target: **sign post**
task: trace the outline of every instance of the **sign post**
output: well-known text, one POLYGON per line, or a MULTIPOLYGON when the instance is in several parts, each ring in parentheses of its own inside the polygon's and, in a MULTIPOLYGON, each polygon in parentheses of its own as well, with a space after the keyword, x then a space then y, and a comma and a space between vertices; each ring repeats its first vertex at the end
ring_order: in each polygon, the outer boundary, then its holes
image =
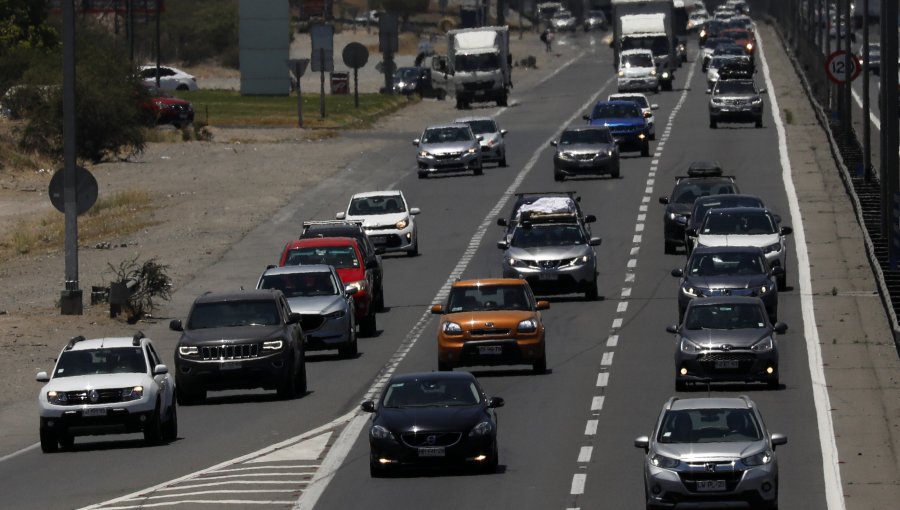
POLYGON ((831 53, 827 58, 825 62, 825 68, 827 76, 833 83, 840 85, 853 81, 860 75, 862 69, 862 65, 858 58, 851 54, 849 56, 845 50, 838 50, 831 53), (849 61, 849 70, 847 64, 849 61))
POLYGON ((302 103, 301 79, 311 59, 289 59, 287 62, 287 66, 289 70, 295 77, 297 85, 297 104, 298 128, 303 128, 302 103))
POLYGON ((355 107, 359 108, 358 85, 358 69, 366 65, 369 54, 367 48, 359 42, 351 42, 346 45, 342 52, 342 56, 344 64, 353 69, 354 75, 354 99, 355 107))
POLYGON ((386 94, 393 94, 393 73, 395 68, 393 58, 399 47, 398 20, 396 14, 384 13, 379 18, 379 50, 383 55, 384 89, 386 94))
POLYGON ((312 72, 320 72, 320 114, 323 119, 325 116, 325 72, 331 73, 334 69, 333 50, 333 44, 334 28, 332 25, 320 24, 310 27, 310 33, 312 45, 311 62, 312 72))

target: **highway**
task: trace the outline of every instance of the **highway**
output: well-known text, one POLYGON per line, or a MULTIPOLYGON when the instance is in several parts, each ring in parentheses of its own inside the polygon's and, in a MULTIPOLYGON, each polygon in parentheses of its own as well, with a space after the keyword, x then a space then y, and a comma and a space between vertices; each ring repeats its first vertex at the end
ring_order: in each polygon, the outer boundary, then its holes
MULTIPOLYGON (((298 196, 280 213, 260 226, 176 295, 169 307, 171 317, 182 317, 198 293, 253 285, 264 266, 274 261, 284 243, 298 233, 301 220, 332 218, 353 192, 398 187, 422 213, 419 217, 420 257, 384 257, 387 312, 378 317, 379 336, 360 340, 361 357, 348 361, 314 353, 308 360, 310 394, 289 402, 261 392, 213 394, 206 405, 180 408, 180 440, 168 445, 146 448, 135 436, 82 438, 74 451, 44 456, 37 448, 0 462, 0 490, 6 508, 79 508, 104 503, 103 508, 166 507, 193 508, 291 508, 297 499, 318 509, 453 509, 478 507, 564 510, 568 508, 634 509, 643 506, 642 452, 631 445, 635 436, 648 434, 665 400, 674 393, 673 339, 664 328, 676 320, 677 281, 669 271, 684 264, 684 254, 663 255, 661 206, 658 201, 693 160, 718 160, 745 193, 759 194, 787 225, 798 226, 799 218, 792 218, 783 180, 777 134, 768 97, 763 130, 748 124, 724 124, 717 130, 708 129, 705 83, 690 43, 691 60, 678 72, 674 91, 655 95, 657 134, 650 159, 629 152, 622 160, 622 179, 590 178, 554 183, 550 142, 565 125, 578 122, 596 100, 615 91, 611 50, 588 35, 578 34, 575 41, 560 41, 561 69, 546 80, 517 83, 510 108, 476 107, 474 113, 495 114, 507 134, 509 168, 486 168, 484 176, 461 175, 417 180, 411 142, 425 124, 396 132, 356 132, 349 137, 382 137, 386 148, 362 156, 338 176, 298 196), (285 457, 259 457, 252 453, 329 423, 355 410, 383 370, 400 372, 436 370, 435 320, 424 312, 454 278, 500 275, 498 211, 505 215, 513 191, 576 190, 582 197, 582 209, 598 217, 591 230, 604 241, 598 249, 601 301, 555 298, 543 317, 547 326, 549 374, 536 376, 521 367, 474 370, 489 394, 505 398, 506 406, 500 410, 500 470, 494 475, 479 475, 442 471, 384 479, 369 478, 366 432, 338 441, 342 427, 326 428, 301 450, 285 457), (319 471, 324 453, 345 445, 348 451, 335 475, 317 486, 316 496, 302 494, 319 471)), ((712 395, 747 394, 758 403, 770 430, 788 435, 789 444, 779 449, 781 508, 826 508, 820 441, 803 326, 796 257, 791 238, 787 289, 779 299, 779 319, 791 327, 780 339, 782 388, 775 391, 752 385, 712 386, 712 395)), ((177 337, 162 322, 147 330, 170 362, 177 337)), ((426 116, 435 121, 451 120, 457 112, 442 104, 426 116)), ((707 391, 691 391, 684 395, 705 396, 707 391)), ((756 83, 765 87, 761 70, 756 83)))

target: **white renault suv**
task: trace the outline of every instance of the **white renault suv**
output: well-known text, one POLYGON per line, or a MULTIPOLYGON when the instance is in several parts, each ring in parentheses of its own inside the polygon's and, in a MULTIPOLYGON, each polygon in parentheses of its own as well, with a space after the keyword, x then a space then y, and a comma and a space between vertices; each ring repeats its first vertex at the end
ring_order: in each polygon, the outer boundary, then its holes
POLYGON ((353 195, 346 210, 336 214, 336 219, 340 220, 363 221, 362 225, 376 249, 380 252, 393 252, 404 251, 410 256, 418 255, 418 243, 417 232, 414 217, 420 213, 419 208, 409 207, 402 192, 397 190, 365 192, 353 195))
POLYGON ((47 453, 54 452, 60 447, 69 448, 73 446, 75 436, 84 435, 143 432, 145 441, 150 444, 172 441, 177 438, 177 413, 175 397, 175 381, 161 361, 150 340, 139 331, 134 337, 101 338, 86 340, 82 335, 71 339, 61 352, 52 373, 41 372, 36 375, 37 381, 45 383, 38 396, 40 415, 40 441, 42 450, 47 453))

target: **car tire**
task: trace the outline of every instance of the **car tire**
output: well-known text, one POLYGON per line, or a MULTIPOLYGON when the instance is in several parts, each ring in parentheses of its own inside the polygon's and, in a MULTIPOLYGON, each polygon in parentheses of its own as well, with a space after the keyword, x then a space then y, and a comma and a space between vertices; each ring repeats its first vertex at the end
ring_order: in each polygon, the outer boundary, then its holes
POLYGON ((388 469, 385 467, 377 465, 374 461, 370 461, 370 478, 384 478, 388 476, 388 469))
POLYGON ((620 178, 620 167, 617 165, 611 173, 611 178, 617 179, 620 178))
POLYGON ((780 388, 780 381, 778 377, 776 376, 777 377, 767 380, 766 382, 768 389, 773 390, 781 389, 780 388))
POLYGON ((675 243, 673 242, 668 241, 664 241, 664 254, 675 254, 677 248, 675 243))
POLYGON ((379 287, 378 293, 376 294, 374 307, 380 312, 385 310, 384 298, 383 287, 379 287))
POLYGON ((473 170, 473 175, 480 176, 478 175, 483 175, 483 167, 480 163, 479 166, 473 170))
POLYGON ((149 445, 159 445, 162 441, 161 407, 158 401, 157 404, 150 418, 148 419, 143 428, 143 434, 145 443, 149 445))
POLYGON ((654 141, 656 140, 656 136, 655 131, 649 135, 648 138, 649 140, 654 141))
POLYGON ((281 382, 277 388, 276 391, 278 398, 284 400, 290 400, 296 397, 297 391, 296 392, 297 375, 295 372, 294 362, 290 362, 285 369, 285 373, 281 382))
POLYGON ((675 390, 679 392, 683 392, 687 391, 687 388, 688 384, 686 381, 680 380, 676 378, 675 383, 675 390))
POLYGON ((717 129, 717 121, 712 118, 710 118, 709 121, 709 127, 712 129, 717 129))
POLYGON ((585 292, 585 301, 596 301, 599 296, 597 286, 597 276, 593 280, 588 286, 585 292))
POLYGON ((355 358, 358 353, 358 343, 356 335, 351 324, 349 335, 350 341, 346 344, 339 347, 338 352, 340 357, 346 359, 355 358))
POLYGON ((649 157, 650 153, 649 142, 642 147, 641 152, 641 156, 644 157, 649 157))
POLYGON ((441 89, 438 93, 438 97, 437 95, 439 101, 443 101, 446 100, 447 94, 445 90, 441 89))
POLYGON ((546 352, 544 355, 532 364, 532 372, 538 375, 547 373, 547 367, 546 352))
POLYGON ((59 440, 57 434, 49 429, 42 428, 39 430, 41 450, 45 453, 53 453, 58 451, 59 447, 59 440))
POLYGON ((181 91, 189 91, 189 87, 188 86, 184 84, 181 84, 176 87, 176 90, 181 91))
POLYGON ((508 105, 508 96, 504 93, 501 97, 497 99, 496 103, 498 107, 507 107, 508 105))
POLYGON ((565 174, 561 172, 555 170, 554 173, 554 181, 559 182, 561 182, 565 180, 565 174))
POLYGON ((182 385, 176 383, 176 399, 178 404, 188 406, 202 403, 206 397, 206 389, 200 389, 188 390, 182 385))
POLYGON ((428 175, 427 172, 420 172, 422 171, 416 173, 419 179, 423 179, 427 178, 428 175))
POLYGON ((177 411, 177 406, 174 401, 170 406, 168 412, 167 411, 168 418, 162 427, 162 439, 166 442, 171 442, 177 439, 178 430, 177 411))
POLYGON ((498 446, 495 440, 490 457, 485 463, 482 467, 482 472, 486 474, 491 474, 496 473, 499 465, 499 455, 498 446))
POLYGON ((416 241, 413 246, 413 247, 407 250, 406 252, 407 256, 411 257, 415 257, 419 254, 417 240, 417 235, 416 237, 416 241))
POLYGON ((763 127, 763 123, 762 118, 760 118, 755 120, 755 128, 757 128, 758 129, 763 127))
POLYGON ((508 167, 508 165, 505 152, 504 153, 498 164, 499 167, 508 167))
POLYGON ((360 321, 360 332, 363 336, 370 337, 375 335, 377 326, 376 321, 376 317, 375 313, 370 311, 370 313, 360 321))
POLYGON ((439 361, 438 362, 438 371, 444 372, 448 372, 453 371, 453 367, 449 364, 439 361))
POLYGON ((787 272, 786 268, 783 268, 784 272, 783 274, 776 277, 776 281, 777 287, 779 292, 787 288, 787 272))
POLYGON ((308 383, 306 366, 305 357, 305 352, 302 352, 300 356, 300 368, 297 373, 296 379, 295 388, 296 395, 301 396, 306 394, 308 390, 308 383))

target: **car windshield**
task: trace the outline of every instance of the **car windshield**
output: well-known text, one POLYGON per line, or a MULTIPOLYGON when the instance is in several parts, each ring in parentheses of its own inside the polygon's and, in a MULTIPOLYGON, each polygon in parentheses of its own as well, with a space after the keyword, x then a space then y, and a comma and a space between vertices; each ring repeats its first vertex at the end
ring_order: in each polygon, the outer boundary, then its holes
POLYGON ((587 18, 605 18, 605 14, 603 11, 591 10, 587 13, 587 18))
POLYGON ((717 94, 731 94, 752 95, 756 94, 755 88, 751 82, 736 80, 726 80, 717 82, 716 91, 717 94))
POLYGON ((621 50, 642 49, 650 49, 654 56, 664 56, 668 54, 669 48, 669 42, 667 36, 660 36, 656 37, 622 37, 621 50))
POLYGON ((749 32, 742 30, 729 29, 721 33, 722 37, 726 37, 732 40, 736 40, 751 39, 749 32))
POLYGON ((394 77, 394 81, 403 81, 408 82, 417 80, 420 72, 420 68, 400 68, 395 72, 394 77))
POLYGON ((718 56, 713 58, 712 58, 709 64, 709 69, 718 69, 724 64, 733 60, 727 56, 718 56))
POLYGON ((500 56, 496 53, 481 53, 479 54, 464 54, 456 55, 454 65, 456 71, 491 71, 500 68, 500 56))
POLYGON ((725 45, 720 45, 714 50, 714 55, 730 55, 735 56, 744 55, 745 53, 744 49, 740 46, 730 44, 725 45))
POLYGON ((446 127, 442 128, 435 128, 426 130, 422 138, 422 142, 427 144, 448 143, 468 141, 472 141, 472 134, 470 128, 456 127, 446 127))
POLYGON ((578 129, 576 130, 567 130, 562 133, 558 144, 564 146, 579 144, 609 144, 613 143, 612 137, 607 129, 578 129))
POLYGON ((676 188, 673 194, 673 202, 679 204, 693 204, 696 199, 703 196, 723 194, 731 194, 735 193, 733 184, 719 180, 705 181, 701 179, 679 184, 676 188))
POLYGON ((406 211, 403 201, 399 195, 380 195, 376 196, 356 197, 352 199, 348 209, 348 214, 352 216, 363 216, 402 213, 406 211))
POLYGON ((648 54, 632 54, 628 55, 623 55, 621 66, 625 68, 638 67, 643 68, 650 67, 654 67, 652 56, 648 54))
POLYGON ((630 101, 636 103, 639 107, 644 108, 650 108, 649 102, 645 96, 641 95, 617 95, 609 100, 626 101, 630 101))
POLYGON ((187 330, 227 327, 250 326, 272 326, 281 324, 280 316, 275 300, 254 300, 250 301, 227 301, 195 304, 188 322, 187 330))
POLYGON ((759 441, 763 439, 761 428, 751 410, 747 409, 706 409, 672 410, 666 411, 659 430, 657 439, 658 443, 710 443, 759 441))
POLYGON ((766 324, 764 316, 757 304, 742 304, 697 305, 689 307, 685 317, 685 328, 689 330, 715 329, 720 330, 743 329, 755 329, 764 328, 766 324))
POLYGON ((592 119, 615 118, 631 118, 642 117, 640 110, 635 104, 609 103, 602 103, 595 105, 592 115, 592 119))
POLYGON ((532 248, 554 246, 570 246, 587 244, 581 227, 577 225, 561 224, 548 224, 546 225, 533 225, 530 227, 517 227, 511 241, 511 246, 519 248, 532 248))
POLYGON ((703 47, 714 50, 721 44, 725 43, 728 44, 732 43, 731 39, 715 37, 717 38, 708 38, 705 42, 703 47))
POLYGON ((477 120, 465 121, 471 128, 474 134, 494 133, 499 131, 494 121, 489 119, 482 120, 477 120))
POLYGON ((753 212, 729 213, 712 212, 707 215, 701 228, 701 234, 718 235, 763 235, 774 234, 776 231, 774 223, 771 217, 763 211, 751 211, 753 212))
POLYGON ((396 382, 390 384, 385 391, 381 407, 388 408, 441 407, 458 406, 473 406, 481 403, 481 394, 473 382, 467 380, 441 379, 434 378, 429 380, 396 382))
POLYGON ((462 286, 452 288, 448 299, 447 312, 452 313, 491 310, 531 310, 532 306, 530 297, 524 285, 499 285, 462 286))
POLYGON ((735 197, 728 200, 720 200, 708 201, 704 200, 695 202, 694 210, 691 217, 693 224, 697 225, 701 224, 707 212, 712 209, 726 207, 763 207, 762 201, 753 197, 735 197))
POLYGON ((141 347, 121 347, 117 348, 103 348, 87 350, 66 350, 61 355, 55 369, 54 377, 67 377, 96 374, 135 373, 147 373, 147 366, 145 357, 141 347))
POLYGON ((360 263, 356 253, 352 246, 329 246, 325 247, 303 247, 289 250, 284 265, 308 265, 319 264, 330 265, 336 268, 360 268, 360 263))
POLYGON ((338 288, 330 272, 303 272, 299 273, 264 275, 259 285, 259 289, 274 289, 281 290, 286 298, 334 295, 338 294, 338 288))
POLYGON ((705 253, 692 256, 689 261, 688 275, 693 276, 707 277, 741 275, 758 275, 766 273, 766 265, 761 255, 750 252, 719 252, 717 253, 705 253))

